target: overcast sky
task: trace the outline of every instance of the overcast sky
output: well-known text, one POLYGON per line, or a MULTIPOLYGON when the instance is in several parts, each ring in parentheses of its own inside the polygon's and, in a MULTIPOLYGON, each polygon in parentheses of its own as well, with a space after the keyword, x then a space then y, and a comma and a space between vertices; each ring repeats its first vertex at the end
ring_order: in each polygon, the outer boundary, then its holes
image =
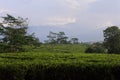
POLYGON ((20 16, 24 18, 28 18, 29 20, 29 26, 31 26, 29 30, 29 32, 35 32, 36 36, 40 38, 43 42, 44 39, 46 39, 46 35, 50 32, 49 31, 57 32, 59 31, 63 31, 70 37, 77 37, 81 40, 79 41, 99 41, 103 40, 103 30, 109 26, 116 25, 116 26, 120 26, 120 0, 0 0, 0 16, 3 16, 8 13, 9 14, 11 14, 15 16, 20 16))

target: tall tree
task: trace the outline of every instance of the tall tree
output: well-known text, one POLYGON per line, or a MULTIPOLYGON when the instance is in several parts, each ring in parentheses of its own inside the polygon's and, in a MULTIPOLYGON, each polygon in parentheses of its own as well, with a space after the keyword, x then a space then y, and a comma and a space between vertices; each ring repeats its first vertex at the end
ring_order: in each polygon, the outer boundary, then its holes
POLYGON ((46 41, 47 43, 56 44, 64 44, 68 43, 67 39, 69 38, 66 36, 64 32, 60 32, 58 33, 52 32, 50 31, 48 36, 46 37, 50 39, 46 41))
POLYGON ((68 37, 66 36, 64 32, 59 32, 57 35, 57 43, 60 44, 65 44, 69 41, 67 41, 68 37))
POLYGON ((50 31, 48 37, 47 35, 48 40, 44 41, 51 44, 56 44, 57 42, 57 33, 50 31))
POLYGON ((78 44, 79 43, 78 40, 80 39, 76 38, 71 38, 70 42, 73 44, 78 44))
POLYGON ((18 17, 16 18, 8 14, 7 15, 6 17, 2 17, 3 19, 2 23, 0 25, 0 30, 1 40, 0 38, 1 43, 4 43, 10 46, 10 47, 13 46, 14 46, 14 51, 16 49, 18 51, 17 47, 18 49, 18 47, 22 48, 23 45, 27 45, 31 42, 35 41, 36 38, 31 35, 27 34, 27 27, 28 29, 27 19, 22 19, 24 18, 18 17))
POLYGON ((20 45, 24 44, 24 40, 23 42, 24 39, 24 35, 25 36, 27 32, 26 33, 27 29, 27 24, 25 19, 21 18, 20 17, 16 18, 12 16, 7 14, 7 16, 5 17, 1 17, 4 19, 0 27, 0 32, 3 37, 1 40, 4 42, 9 44, 10 45, 20 45))
POLYGON ((104 40, 104 44, 108 51, 108 53, 120 53, 120 29, 116 26, 110 26, 112 27, 108 27, 108 28, 104 30, 104 35, 105 39, 104 40))

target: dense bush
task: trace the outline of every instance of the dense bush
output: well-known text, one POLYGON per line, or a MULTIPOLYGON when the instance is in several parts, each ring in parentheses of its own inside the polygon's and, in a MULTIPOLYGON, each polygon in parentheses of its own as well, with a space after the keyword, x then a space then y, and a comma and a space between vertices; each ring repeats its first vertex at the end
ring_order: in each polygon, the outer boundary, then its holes
POLYGON ((104 48, 103 47, 95 46, 96 47, 90 46, 92 47, 88 47, 85 52, 88 53, 105 53, 106 52, 104 48))
POLYGON ((0 53, 4 53, 13 52, 22 52, 26 50, 23 48, 24 47, 13 45, 9 45, 4 43, 0 43, 0 53))
POLYGON ((63 64, 55 65, 51 66, 47 65, 47 66, 40 64, 32 64, 26 67, 24 64, 24 67, 21 63, 21 65, 19 65, 13 64, 15 65, 10 65, 0 66, 0 80, 119 80, 120 78, 119 76, 120 72, 120 66, 113 67, 113 66, 94 65, 89 65, 87 66, 88 65, 80 66, 82 65, 75 66, 77 65, 63 64))
POLYGON ((45 53, 45 54, 38 53, 40 54, 35 53, 31 53, 17 54, 13 53, 15 54, 0 54, 0 80, 119 80, 120 78, 119 73, 120 75, 120 56, 118 55, 93 54, 52 54, 45 53))
POLYGON ((100 43, 95 43, 91 45, 84 51, 87 53, 106 53, 107 52, 103 45, 100 43))

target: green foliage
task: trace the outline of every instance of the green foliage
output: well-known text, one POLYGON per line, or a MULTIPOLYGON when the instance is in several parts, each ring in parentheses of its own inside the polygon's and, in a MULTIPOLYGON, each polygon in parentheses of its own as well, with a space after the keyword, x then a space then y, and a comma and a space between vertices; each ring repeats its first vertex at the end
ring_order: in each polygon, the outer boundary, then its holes
POLYGON ((59 53, 80 53, 80 52, 84 53, 86 49, 87 46, 83 44, 45 44, 41 45, 41 46, 36 48, 33 50, 31 51, 38 52, 42 52, 42 53, 46 52, 59 53))
POLYGON ((59 33, 51 32, 50 30, 48 37, 47 35, 48 40, 45 41, 45 43, 50 44, 78 44, 79 43, 78 39, 79 40, 78 38, 71 38, 69 41, 68 38, 64 32, 57 32, 59 33))
POLYGON ((104 30, 104 38, 105 36, 104 43, 105 47, 108 49, 108 53, 120 53, 120 29, 116 26, 110 26, 112 27, 108 27, 108 28, 104 30))
POLYGON ((2 51, 0 52, 7 52, 5 51, 10 52, 20 52, 24 50, 22 49, 24 45, 34 45, 39 44, 39 40, 36 38, 35 38, 33 34, 31 35, 27 34, 27 27, 28 29, 27 19, 24 19, 20 17, 16 18, 8 14, 7 15, 6 17, 2 17, 3 19, 3 21, 0 25, 0 39, 1 49, 2 51))
POLYGON ((25 43, 24 45, 28 45, 37 47, 38 46, 42 45, 41 44, 39 40, 39 39, 34 36, 34 33, 30 35, 28 35, 24 37, 25 43))
POLYGON ((80 39, 76 38, 71 38, 70 43, 74 44, 78 44, 80 42, 78 40, 80 39))
POLYGON ((68 38, 65 34, 64 32, 59 32, 57 35, 57 43, 60 44, 67 44, 69 42, 67 40, 68 38))
POLYGON ((84 51, 87 53, 106 53, 106 49, 104 47, 102 43, 95 43, 91 45, 84 51))
POLYGON ((9 45, 4 43, 0 43, 0 53, 4 53, 7 52, 5 53, 12 52, 21 52, 25 51, 25 49, 20 47, 21 46, 9 45))
POLYGON ((71 53, 67 54, 57 53, 59 54, 53 53, 41 53, 30 52, 26 53, 22 53, 20 54, 14 53, 4 54, 0 54, 0 80, 119 80, 120 78, 119 76, 120 72, 120 55, 110 54, 85 54, 71 53))
POLYGON ((67 40, 68 38, 65 34, 64 32, 57 32, 59 33, 51 32, 50 30, 48 37, 47 35, 48 40, 44 41, 49 44, 68 44, 70 42, 67 40))

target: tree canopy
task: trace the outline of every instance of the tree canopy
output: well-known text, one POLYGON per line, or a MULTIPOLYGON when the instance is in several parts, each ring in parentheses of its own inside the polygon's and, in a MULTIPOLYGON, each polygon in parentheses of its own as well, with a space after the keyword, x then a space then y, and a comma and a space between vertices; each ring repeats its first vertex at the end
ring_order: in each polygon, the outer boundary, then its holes
POLYGON ((46 43, 55 44, 78 44, 79 43, 79 39, 77 38, 71 38, 69 41, 68 38, 70 38, 66 36, 65 32, 61 32, 63 31, 57 33, 50 31, 47 37, 49 39, 45 41, 46 43))
POLYGON ((34 43, 39 43, 38 39, 33 36, 35 35, 29 35, 27 32, 28 27, 27 20, 28 19, 22 19, 24 18, 18 17, 16 18, 8 14, 6 15, 8 16, 2 17, 3 19, 2 23, 0 23, 0 43, 3 44, 7 44, 5 45, 10 47, 9 48, 12 52, 13 50, 11 49, 14 49, 14 51, 20 51, 20 47, 22 50, 22 46, 25 45, 30 45, 34 43))
POLYGON ((67 40, 68 38, 65 34, 64 32, 60 32, 58 33, 52 32, 50 31, 48 36, 46 37, 49 38, 46 42, 52 44, 67 44, 69 42, 67 40))
POLYGON ((110 26, 112 27, 108 27, 108 28, 104 30, 104 37, 105 37, 104 41, 104 45, 107 49, 109 54, 110 53, 120 53, 120 29, 116 26, 110 26))

